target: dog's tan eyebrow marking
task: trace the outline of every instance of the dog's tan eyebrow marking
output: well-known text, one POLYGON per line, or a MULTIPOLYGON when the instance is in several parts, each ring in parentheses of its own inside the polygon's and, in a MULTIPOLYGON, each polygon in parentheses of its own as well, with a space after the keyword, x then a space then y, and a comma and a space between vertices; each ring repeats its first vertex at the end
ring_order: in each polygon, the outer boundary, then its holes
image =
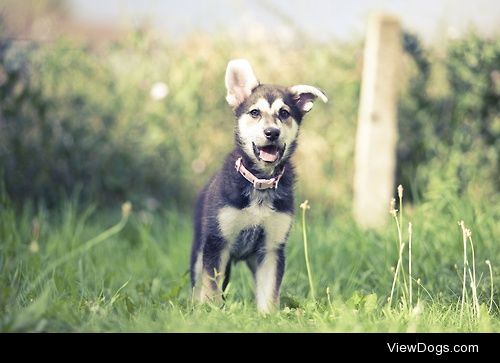
POLYGON ((271 109, 270 108, 269 102, 264 98, 259 98, 255 103, 248 108, 249 112, 250 111, 253 109, 258 109, 263 112, 270 112, 271 109))
POLYGON ((272 103, 271 107, 271 111, 273 114, 278 113, 281 108, 283 108, 289 111, 290 111, 289 107, 284 103, 282 99, 277 99, 272 103))

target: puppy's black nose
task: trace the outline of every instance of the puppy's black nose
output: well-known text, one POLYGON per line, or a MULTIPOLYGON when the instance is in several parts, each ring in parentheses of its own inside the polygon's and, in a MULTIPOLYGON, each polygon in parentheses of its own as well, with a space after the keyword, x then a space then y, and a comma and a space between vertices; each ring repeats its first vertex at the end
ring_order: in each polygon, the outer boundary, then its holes
POLYGON ((271 141, 275 141, 279 136, 280 134, 280 130, 277 128, 273 127, 269 127, 264 130, 264 134, 265 134, 267 139, 271 141))

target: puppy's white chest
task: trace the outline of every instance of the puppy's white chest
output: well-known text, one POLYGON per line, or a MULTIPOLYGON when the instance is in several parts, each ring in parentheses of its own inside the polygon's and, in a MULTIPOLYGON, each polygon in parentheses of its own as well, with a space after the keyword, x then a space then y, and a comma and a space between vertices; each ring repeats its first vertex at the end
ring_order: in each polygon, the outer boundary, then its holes
POLYGON ((228 206, 223 208, 219 211, 218 217, 219 227, 224 238, 231 244, 233 244, 241 231, 254 227, 261 227, 264 228, 266 249, 275 247, 279 244, 284 243, 291 225, 292 217, 289 213, 278 212, 271 208, 269 204, 252 202, 248 207, 241 209, 228 206))

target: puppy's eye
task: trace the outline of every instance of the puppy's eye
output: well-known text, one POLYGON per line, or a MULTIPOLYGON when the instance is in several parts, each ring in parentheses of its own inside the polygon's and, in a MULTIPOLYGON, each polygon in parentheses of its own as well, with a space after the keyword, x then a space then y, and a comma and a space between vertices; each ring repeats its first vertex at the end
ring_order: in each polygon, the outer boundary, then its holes
POLYGON ((290 113, 285 109, 280 109, 279 112, 279 117, 284 120, 288 118, 290 115, 290 113))
POLYGON ((260 110, 256 109, 252 109, 249 113, 253 118, 257 118, 261 116, 260 110))

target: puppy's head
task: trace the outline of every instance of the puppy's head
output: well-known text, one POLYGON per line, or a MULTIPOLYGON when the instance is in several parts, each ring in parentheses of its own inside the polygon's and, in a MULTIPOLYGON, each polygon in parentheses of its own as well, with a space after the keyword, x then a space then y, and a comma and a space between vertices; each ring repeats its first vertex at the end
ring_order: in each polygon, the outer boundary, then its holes
POLYGON ((272 173, 276 166, 280 164, 290 157, 295 149, 298 130, 304 115, 312 109, 314 100, 318 98, 327 103, 327 97, 323 92, 313 86, 301 85, 286 87, 260 84, 257 79, 248 61, 241 59, 230 61, 226 69, 225 82, 227 90, 226 100, 233 109, 237 120, 236 131, 236 138, 242 149, 261 171, 272 173))

